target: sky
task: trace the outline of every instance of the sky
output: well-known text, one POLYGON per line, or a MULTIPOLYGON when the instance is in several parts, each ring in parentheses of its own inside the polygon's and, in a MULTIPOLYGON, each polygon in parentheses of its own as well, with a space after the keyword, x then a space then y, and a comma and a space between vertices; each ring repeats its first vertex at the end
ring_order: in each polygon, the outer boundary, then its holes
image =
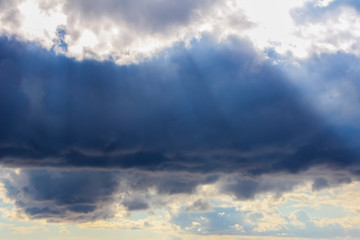
POLYGON ((0 0, 0 239, 13 240, 133 240, 151 239, 172 240, 316 240, 327 239, 355 240, 360 238, 360 72, 360 3, 356 0, 182 0, 102 0, 0 0))

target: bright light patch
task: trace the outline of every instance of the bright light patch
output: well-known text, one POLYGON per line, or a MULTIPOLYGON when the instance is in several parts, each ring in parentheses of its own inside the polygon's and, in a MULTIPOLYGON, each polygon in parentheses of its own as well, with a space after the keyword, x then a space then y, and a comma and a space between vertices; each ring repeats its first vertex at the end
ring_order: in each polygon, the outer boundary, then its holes
POLYGON ((89 30, 84 30, 81 36, 75 44, 71 45, 69 49, 71 55, 79 55, 83 53, 83 52, 87 50, 90 51, 99 43, 98 40, 97 36, 91 31, 89 30))
POLYGON ((21 33, 26 39, 40 41, 45 47, 50 48, 53 44, 52 40, 56 38, 56 29, 61 25, 66 25, 67 17, 61 11, 62 6, 58 5, 46 11, 40 9, 39 4, 35 1, 30 0, 22 3, 18 7, 19 10, 23 17, 21 29, 21 33))
POLYGON ((286 1, 282 0, 268 1, 257 0, 253 1, 245 0, 238 0, 237 2, 239 7, 244 9, 244 11, 249 20, 255 24, 255 26, 246 32, 258 48, 262 49, 273 48, 279 53, 285 54, 289 51, 299 57, 307 57, 307 49, 309 46, 309 42, 305 39, 300 39, 295 36, 294 35, 295 24, 290 14, 291 9, 302 6, 307 0, 286 1))
POLYGON ((318 0, 316 4, 318 6, 323 7, 327 7, 330 3, 334 1, 335 0, 318 0))

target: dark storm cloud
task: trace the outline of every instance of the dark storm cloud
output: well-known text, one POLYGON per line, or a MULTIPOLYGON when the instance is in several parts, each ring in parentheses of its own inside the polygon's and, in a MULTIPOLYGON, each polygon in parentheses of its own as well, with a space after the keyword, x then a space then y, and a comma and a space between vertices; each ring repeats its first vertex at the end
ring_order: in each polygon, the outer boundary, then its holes
POLYGON ((118 66, 111 62, 100 62, 89 60, 79 62, 44 50, 33 44, 2 38, 0 44, 0 158, 1 165, 15 167, 53 167, 53 172, 29 171, 6 184, 9 197, 16 200, 16 204, 33 218, 64 219, 79 221, 111 217, 113 210, 101 208, 119 191, 125 194, 118 202, 130 210, 143 210, 160 204, 143 195, 148 189, 155 188, 159 195, 193 193, 199 184, 214 183, 227 173, 239 173, 238 177, 221 184, 222 192, 233 194, 240 199, 249 199, 262 192, 281 192, 289 191, 302 181, 269 181, 261 177, 263 173, 276 175, 280 172, 299 173, 316 166, 323 166, 351 173, 358 168, 358 154, 330 126, 310 110, 303 100, 303 95, 292 86, 278 68, 260 59, 247 42, 234 39, 218 44, 209 37, 204 37, 200 42, 193 41, 190 49, 180 44, 163 52, 152 59, 136 65, 118 66), (136 172, 130 176, 122 174, 124 170, 136 172), (25 183, 21 177, 25 177, 29 180, 25 183))
POLYGON ((123 201, 123 205, 129 210, 132 211, 148 209, 149 208, 149 204, 145 201, 142 199, 130 199, 132 200, 127 200, 123 201))
POLYGON ((357 155, 349 148, 302 102, 300 94, 291 86, 287 84, 284 77, 276 68, 265 62, 261 62, 247 43, 234 39, 217 46, 210 38, 194 43, 189 51, 179 44, 150 61, 135 65, 121 67, 109 62, 84 61, 80 62, 50 53, 35 46, 2 38, 0 47, 1 55, 0 77, 1 81, 0 109, 1 119, 0 151, 1 161, 4 165, 21 166, 44 165, 70 167, 129 168, 151 170, 205 172, 232 171, 246 169, 255 173, 279 171, 299 172, 319 163, 337 167, 345 167, 357 164, 357 155))
MULTIPOLYGON (((217 178, 201 175, 190 175, 182 173, 168 174, 164 174, 127 171, 102 171, 90 169, 79 169, 68 170, 52 168, 30 168, 28 169, 23 169, 20 173, 2 172, 1 180, 7 190, 7 197, 15 201, 15 205, 19 208, 23 210, 26 215, 32 219, 45 219, 51 222, 65 221, 78 222, 87 222, 99 219, 105 219, 113 217, 119 205, 122 205, 128 211, 134 211, 161 208, 167 203, 166 196, 170 194, 189 194, 193 192, 195 187, 201 184, 213 183, 217 178), (156 195, 150 193, 150 191, 154 192, 155 189, 156 195)), ((205 202, 194 203, 191 209, 198 211, 206 207, 205 202)))
POLYGON ((118 186, 115 176, 112 173, 99 171, 63 171, 34 169, 36 170, 25 170, 18 174, 12 174, 11 178, 3 180, 6 188, 8 197, 14 200, 16 205, 24 210, 25 213, 32 218, 45 218, 51 221, 65 220, 78 221, 85 221, 108 218, 114 215, 112 209, 104 207, 107 204, 111 204, 112 196, 118 186))
MULTIPOLYGON (((277 194, 279 197, 282 193, 291 191, 294 187, 299 185, 305 180, 303 179, 284 175, 282 178, 261 177, 255 178, 249 178, 242 176, 235 176, 222 183, 221 187, 221 191, 225 193, 232 194, 238 199, 244 199, 242 200, 253 199, 257 194, 262 193, 271 192, 277 194)), ((310 180, 309 176, 306 180, 310 180)))

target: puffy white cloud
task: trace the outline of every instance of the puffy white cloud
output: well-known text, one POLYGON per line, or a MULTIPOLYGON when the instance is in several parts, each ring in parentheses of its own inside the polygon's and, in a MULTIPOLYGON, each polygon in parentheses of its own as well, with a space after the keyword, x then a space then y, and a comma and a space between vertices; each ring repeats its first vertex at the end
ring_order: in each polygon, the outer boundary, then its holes
POLYGON ((2 1, 2 8, 0 12, 1 32, 5 34, 13 34, 26 40, 38 42, 50 50, 58 40, 57 29, 63 26, 65 30, 63 40, 67 47, 67 51, 63 53, 78 59, 88 58, 105 59, 112 59, 121 64, 126 64, 141 61, 180 41, 187 42, 194 38, 198 38, 205 33, 210 33, 217 37, 219 41, 230 36, 238 36, 250 39, 261 52, 272 47, 278 53, 302 58, 310 56, 314 53, 343 51, 360 54, 358 41, 360 34, 360 22, 359 13, 350 5, 343 6, 338 4, 334 7, 333 1, 317 0, 300 0, 292 1, 280 0, 272 1, 256 0, 252 1, 244 0, 234 0, 224 1, 216 0, 184 1, 179 2, 174 0, 168 1, 160 0, 144 1, 116 1, 112 0, 100 1, 70 1, 21 0, 17 1, 2 1))

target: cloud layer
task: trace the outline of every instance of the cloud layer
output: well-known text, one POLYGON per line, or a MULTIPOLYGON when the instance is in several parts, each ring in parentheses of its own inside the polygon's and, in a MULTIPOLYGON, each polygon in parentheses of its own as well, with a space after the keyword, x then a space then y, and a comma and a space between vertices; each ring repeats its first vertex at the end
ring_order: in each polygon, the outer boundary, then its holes
MULTIPOLYGON (((6 167, 29 169, 4 181, 9 196, 30 218, 45 218, 51 221, 89 221, 113 217, 116 209, 123 208, 125 212, 161 207, 166 198, 161 201, 158 196, 168 196, 180 194, 195 194, 199 186, 206 184, 216 184, 219 193, 229 194, 239 199, 252 199, 259 193, 273 192, 280 195, 310 180, 314 180, 313 191, 358 179, 359 170, 357 145, 340 134, 343 128, 339 123, 335 128, 324 120, 306 105, 307 92, 298 90, 279 67, 258 56, 252 48, 250 43, 234 38, 217 45, 212 38, 204 36, 201 41, 193 41, 190 49, 180 44, 163 52, 155 58, 137 65, 118 66, 111 62, 85 61, 81 62, 44 50, 37 46, 5 38, 1 40, 1 138, 1 164, 6 167), (305 172, 317 168, 323 168, 319 174, 309 174, 305 172), (61 168, 57 170, 38 169, 43 166, 61 168), (289 174, 286 182, 283 177, 276 178, 282 174, 289 174), (305 174, 296 177, 290 175, 295 173, 305 174), (121 202, 114 205, 114 198, 121 202)), ((188 206, 188 211, 204 211, 209 208, 209 204, 200 200, 188 206)))
POLYGON ((158 0, 144 1, 46 1, 0 1, 0 228, 5 220, 75 224, 81 227, 139 229, 179 234, 272 236, 293 237, 358 237, 360 220, 356 191, 360 178, 359 144, 360 136, 359 58, 358 43, 359 5, 354 1, 281 0, 225 1, 208 0, 179 2, 158 0))
POLYGON ((295 172, 305 169, 313 165, 322 164, 345 167, 353 164, 357 155, 348 148, 326 123, 306 106, 302 94, 289 84, 284 75, 275 67, 259 59, 248 44, 235 39, 214 47, 212 40, 206 38, 200 42, 194 42, 191 49, 187 50, 181 45, 165 52, 157 58, 139 65, 119 67, 110 62, 101 62, 92 61, 78 62, 40 49, 35 46, 28 48, 20 42, 2 39, 2 103, 2 163, 16 166, 41 165, 70 167, 74 166, 134 168, 157 170, 182 170, 203 172, 222 171, 234 171, 238 169, 273 171, 281 170, 295 172))

